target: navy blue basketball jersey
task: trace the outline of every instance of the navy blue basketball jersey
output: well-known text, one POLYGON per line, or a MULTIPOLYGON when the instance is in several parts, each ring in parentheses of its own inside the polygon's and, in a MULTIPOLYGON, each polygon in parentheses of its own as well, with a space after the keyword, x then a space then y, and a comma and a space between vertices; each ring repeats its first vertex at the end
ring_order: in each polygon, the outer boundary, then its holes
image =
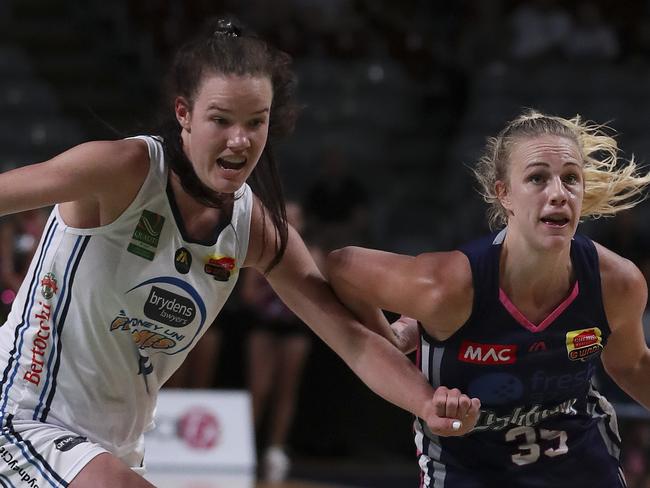
POLYGON ((572 241, 570 254, 576 280, 563 301, 540 324, 531 323, 516 307, 499 287, 499 260, 505 230, 469 244, 460 249, 469 259, 473 277, 474 301, 470 319, 446 341, 437 341, 421 329, 417 364, 433 386, 456 387, 471 397, 478 397, 482 402, 480 418, 473 431, 462 437, 440 437, 433 434, 421 419, 415 420, 415 437, 421 471, 421 486, 434 488, 533 487, 555 488, 585 486, 592 488, 611 488, 625 486, 619 466, 620 439, 613 407, 594 388, 591 380, 610 332, 603 305, 598 256, 594 244, 584 236, 576 235, 572 241))

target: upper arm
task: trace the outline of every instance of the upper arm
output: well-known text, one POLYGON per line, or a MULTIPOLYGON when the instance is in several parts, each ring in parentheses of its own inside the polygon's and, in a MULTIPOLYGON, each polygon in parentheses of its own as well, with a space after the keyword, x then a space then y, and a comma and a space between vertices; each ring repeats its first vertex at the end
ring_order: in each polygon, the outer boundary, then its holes
POLYGON ((47 161, 18 168, 4 173, 0 175, 0 215, 66 202, 87 201, 114 203, 118 201, 139 188, 148 170, 148 151, 144 142, 132 139, 116 141, 95 141, 82 144, 64 152, 47 161))
POLYGON ((625 372, 637 366, 647 352, 646 342, 644 337, 642 325, 642 317, 646 306, 648 290, 646 282, 640 270, 631 262, 598 245, 601 271, 601 279, 604 305, 611 332, 608 342, 602 354, 602 361, 608 373, 617 379, 625 372))
POLYGON ((471 270, 466 256, 458 251, 439 253, 427 253, 414 257, 387 252, 356 247, 348 247, 329 254, 327 261, 327 272, 335 287, 337 281, 343 281, 346 287, 355 291, 355 295, 360 299, 381 309, 406 315, 418 320, 432 336, 443 339, 455 332, 470 316, 473 297, 471 270))
MULTIPOLYGON (((322 339, 333 347, 338 344, 338 351, 349 346, 340 343, 346 335, 341 327, 351 318, 335 297, 299 234, 289 225, 287 246, 283 256, 279 263, 265 275, 272 288, 289 308, 303 321, 309 325, 322 339)), ((263 275, 276 252, 275 239, 275 231, 268 215, 264 216, 262 205, 256 196, 254 202, 248 251, 244 266, 253 267, 263 275)))

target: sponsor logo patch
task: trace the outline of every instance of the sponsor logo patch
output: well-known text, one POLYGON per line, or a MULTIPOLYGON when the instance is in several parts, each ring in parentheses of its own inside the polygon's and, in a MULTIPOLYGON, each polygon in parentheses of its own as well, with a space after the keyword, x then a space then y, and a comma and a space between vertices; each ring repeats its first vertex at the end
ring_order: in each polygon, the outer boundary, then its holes
POLYGON ((135 318, 128 317, 123 310, 112 322, 110 328, 111 331, 119 330, 131 332, 134 343, 141 349, 154 348, 152 349, 165 350, 174 347, 178 340, 184 339, 184 335, 177 335, 172 338, 165 336, 169 332, 162 327, 150 322, 135 318))
POLYGON ((48 272, 43 277, 40 282, 41 286, 41 294, 45 299, 49 300, 57 293, 58 289, 57 281, 54 273, 48 272))
POLYGON ((224 282, 229 280, 236 267, 236 262, 234 258, 226 256, 214 255, 216 256, 209 256, 207 262, 204 267, 205 272, 213 276, 215 280, 224 282))
POLYGON ((182 274, 187 274, 190 269, 192 261, 192 257, 188 249, 181 247, 176 252, 174 257, 174 261, 175 267, 178 272, 182 274))
POLYGON ((468 341, 463 341, 459 349, 458 358, 461 361, 476 364, 488 365, 507 364, 512 364, 516 362, 517 345, 484 344, 468 341))
POLYGON ((165 218, 162 216, 147 210, 143 210, 137 225, 127 249, 130 252, 148 260, 153 261, 159 241, 165 218))
POLYGON ((593 356, 599 354, 603 348, 602 341, 602 332, 598 327, 576 330, 567 332, 566 337, 566 346, 569 359, 573 361, 584 361, 593 356))
POLYGON ((194 303, 189 299, 153 285, 144 307, 144 312, 147 317, 172 327, 185 327, 196 317, 196 311, 194 303))
POLYGON ((23 374, 23 379, 37 386, 39 386, 44 368, 45 359, 50 343, 49 339, 51 334, 51 324, 50 319, 52 310, 50 305, 39 301, 39 311, 34 313, 34 317, 38 322, 38 330, 36 330, 32 339, 32 344, 31 353, 32 351, 31 363, 28 370, 23 374))
POLYGON ((67 435, 58 438, 54 441, 55 447, 57 450, 65 452, 70 450, 77 445, 87 441, 87 438, 82 436, 67 435))

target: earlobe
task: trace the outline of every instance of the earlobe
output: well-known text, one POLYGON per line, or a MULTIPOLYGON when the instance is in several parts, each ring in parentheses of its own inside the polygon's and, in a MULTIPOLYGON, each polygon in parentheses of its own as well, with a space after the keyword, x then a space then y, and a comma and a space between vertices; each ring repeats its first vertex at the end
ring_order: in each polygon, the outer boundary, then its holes
POLYGON ((191 131, 191 119, 190 115, 189 106, 185 98, 181 97, 176 97, 174 104, 175 116, 182 128, 189 132, 191 131))

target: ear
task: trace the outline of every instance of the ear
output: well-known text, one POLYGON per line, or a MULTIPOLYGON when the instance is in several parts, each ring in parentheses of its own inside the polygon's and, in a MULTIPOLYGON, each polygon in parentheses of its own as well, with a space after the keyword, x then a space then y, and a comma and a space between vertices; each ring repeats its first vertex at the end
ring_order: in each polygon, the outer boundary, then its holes
POLYGON ((188 101, 183 97, 176 97, 174 104, 175 115, 177 120, 183 129, 184 129, 188 132, 191 132, 191 116, 190 107, 188 101))
POLYGON ((501 180, 497 180, 495 184, 495 189, 496 195, 500 203, 506 210, 511 211, 511 202, 507 183, 501 180))

